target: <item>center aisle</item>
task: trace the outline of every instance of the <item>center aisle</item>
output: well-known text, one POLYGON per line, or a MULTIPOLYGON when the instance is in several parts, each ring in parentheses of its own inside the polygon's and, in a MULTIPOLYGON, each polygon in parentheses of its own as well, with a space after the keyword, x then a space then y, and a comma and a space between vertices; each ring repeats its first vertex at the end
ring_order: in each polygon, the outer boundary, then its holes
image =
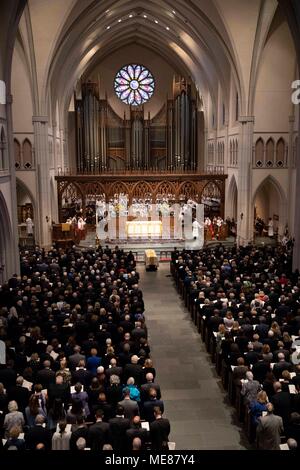
POLYGON ((148 329, 151 354, 157 373, 156 381, 161 386, 162 396, 165 406, 165 417, 169 419, 171 424, 171 431, 170 440, 176 442, 176 450, 194 450, 217 449, 232 450, 245 449, 244 435, 239 427, 233 424, 233 408, 226 404, 226 395, 222 389, 218 377, 197 331, 189 317, 189 313, 184 307, 175 289, 169 268, 169 263, 160 264, 157 272, 146 272, 143 265, 138 266, 141 278, 140 283, 144 296, 146 321, 148 329))

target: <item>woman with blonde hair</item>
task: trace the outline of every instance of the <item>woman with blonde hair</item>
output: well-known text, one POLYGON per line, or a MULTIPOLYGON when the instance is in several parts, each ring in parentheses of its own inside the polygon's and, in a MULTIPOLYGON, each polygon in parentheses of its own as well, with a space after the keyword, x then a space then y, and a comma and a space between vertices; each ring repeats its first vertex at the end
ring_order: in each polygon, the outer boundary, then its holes
POLYGON ((267 410, 268 397, 265 391, 262 391, 258 392, 256 400, 250 403, 249 407, 250 407, 252 423, 256 426, 257 426, 260 417, 262 416, 263 412, 266 412, 267 410))
POLYGON ((71 385, 71 381, 72 377, 70 370, 67 367, 67 360, 64 356, 60 361, 60 368, 56 373, 56 375, 61 375, 63 378, 63 382, 69 384, 67 385, 71 385))
MULTIPOLYGON (((153 366, 153 361, 149 358, 148 357, 145 361, 143 368, 144 377, 146 378, 146 377, 147 373, 152 373, 155 380, 156 372, 156 371, 154 367, 153 366)), ((146 379, 145 378, 145 383, 146 381, 146 379)))
POLYGON ((18 411, 18 405, 16 401, 13 400, 8 403, 8 411, 9 411, 5 416, 4 423, 3 427, 5 431, 5 436, 3 436, 7 439, 9 438, 9 434, 11 430, 14 426, 19 426, 17 427, 21 428, 21 433, 24 425, 25 425, 25 420, 22 412, 18 411))
POLYGON ((217 354, 221 354, 222 353, 222 349, 221 347, 223 339, 225 338, 226 328, 224 324, 220 324, 218 327, 218 331, 216 335, 216 352, 217 354))

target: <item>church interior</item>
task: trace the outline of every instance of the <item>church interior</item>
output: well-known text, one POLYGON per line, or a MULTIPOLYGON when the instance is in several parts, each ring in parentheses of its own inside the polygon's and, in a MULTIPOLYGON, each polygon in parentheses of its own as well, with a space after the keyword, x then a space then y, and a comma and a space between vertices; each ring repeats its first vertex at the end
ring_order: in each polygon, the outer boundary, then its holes
POLYGON ((0 434, 0 450, 110 450, 123 454, 134 451, 201 450, 292 450, 300 447, 300 207, 297 203, 300 185, 300 44, 300 4, 298 0, 112 0, 2 0, 0 6, 0 434))

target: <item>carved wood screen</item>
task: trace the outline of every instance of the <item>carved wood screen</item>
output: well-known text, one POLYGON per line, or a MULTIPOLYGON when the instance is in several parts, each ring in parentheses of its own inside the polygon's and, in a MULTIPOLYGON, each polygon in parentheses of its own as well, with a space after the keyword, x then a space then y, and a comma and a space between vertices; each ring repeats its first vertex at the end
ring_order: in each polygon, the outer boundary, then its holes
POLYGON ((228 175, 199 175, 201 174, 189 175, 184 174, 170 175, 144 174, 140 176, 136 175, 121 176, 106 175, 92 176, 94 175, 71 176, 56 176, 57 184, 60 222, 64 222, 64 209, 66 198, 70 203, 70 199, 78 200, 83 209, 90 201, 99 198, 105 198, 107 203, 116 194, 124 193, 128 195, 129 204, 131 204, 133 199, 146 198, 151 198, 153 203, 156 202, 157 197, 167 196, 175 203, 186 201, 191 198, 199 203, 208 198, 215 199, 220 201, 219 210, 220 216, 224 218, 225 187, 225 180, 228 175))

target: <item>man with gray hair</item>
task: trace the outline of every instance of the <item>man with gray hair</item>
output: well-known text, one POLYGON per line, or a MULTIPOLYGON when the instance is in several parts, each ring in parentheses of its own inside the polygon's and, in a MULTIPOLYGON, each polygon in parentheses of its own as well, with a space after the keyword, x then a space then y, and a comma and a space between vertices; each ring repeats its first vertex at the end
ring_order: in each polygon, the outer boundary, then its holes
POLYGON ((150 388, 154 388, 156 390, 157 398, 159 401, 161 397, 161 395, 160 386, 156 383, 154 383, 154 377, 152 373, 148 372, 146 375, 146 383, 141 386, 141 401, 143 402, 149 399, 149 392, 150 388))
POLYGON ((278 362, 274 364, 273 371, 274 374, 277 380, 281 379, 282 377, 282 372, 285 370, 289 371, 290 373, 293 369, 293 367, 291 363, 286 361, 285 356, 286 355, 282 352, 279 352, 277 358, 278 356, 278 362))
POLYGON ((8 390, 8 400, 10 401, 14 400, 17 402, 19 411, 23 413, 25 412, 25 409, 28 404, 29 400, 30 394, 29 390, 25 387, 23 386, 24 380, 23 376, 18 376, 16 380, 16 385, 12 387, 8 390))
POLYGON ((124 380, 126 383, 129 377, 133 377, 135 379, 135 383, 139 386, 142 384, 143 376, 143 371, 142 367, 139 363, 138 365, 139 358, 136 354, 131 357, 131 364, 126 364, 126 365, 124 369, 124 380))
POLYGON ((86 446, 86 440, 82 437, 81 437, 77 439, 76 443, 76 447, 78 451, 85 450, 86 446))
POLYGON ((272 404, 268 402, 267 407, 267 415, 259 418, 259 422, 256 430, 257 444, 258 449, 263 450, 280 450, 280 437, 283 432, 283 422, 281 417, 273 414, 274 409, 272 404))
POLYGON ((242 388, 241 393, 244 397, 244 403, 247 404, 251 403, 252 401, 256 400, 257 394, 261 388, 259 382, 256 380, 254 380, 253 375, 251 371, 247 371, 249 372, 246 372, 246 379, 241 381, 242 383, 242 388))
POLYGON ((272 403, 274 407, 274 413, 282 418, 285 430, 286 432, 289 424, 292 406, 291 396, 288 391, 283 391, 281 382, 278 381, 273 384, 274 391, 275 393, 272 398, 272 403))
POLYGON ((35 426, 31 427, 25 437, 26 448, 30 450, 35 450, 37 445, 42 443, 45 447, 45 450, 51 450, 52 436, 51 431, 45 427, 45 419, 43 415, 38 414, 35 419, 35 426))
POLYGON ((85 362, 86 358, 85 355, 81 354, 81 348, 79 345, 75 345, 73 350, 74 352, 74 354, 70 355, 68 361, 69 359, 69 366, 71 371, 75 370, 78 365, 80 360, 84 360, 85 362))
POLYGON ((297 441, 295 439, 291 438, 290 437, 287 441, 287 443, 289 450, 297 450, 298 446, 297 441))

